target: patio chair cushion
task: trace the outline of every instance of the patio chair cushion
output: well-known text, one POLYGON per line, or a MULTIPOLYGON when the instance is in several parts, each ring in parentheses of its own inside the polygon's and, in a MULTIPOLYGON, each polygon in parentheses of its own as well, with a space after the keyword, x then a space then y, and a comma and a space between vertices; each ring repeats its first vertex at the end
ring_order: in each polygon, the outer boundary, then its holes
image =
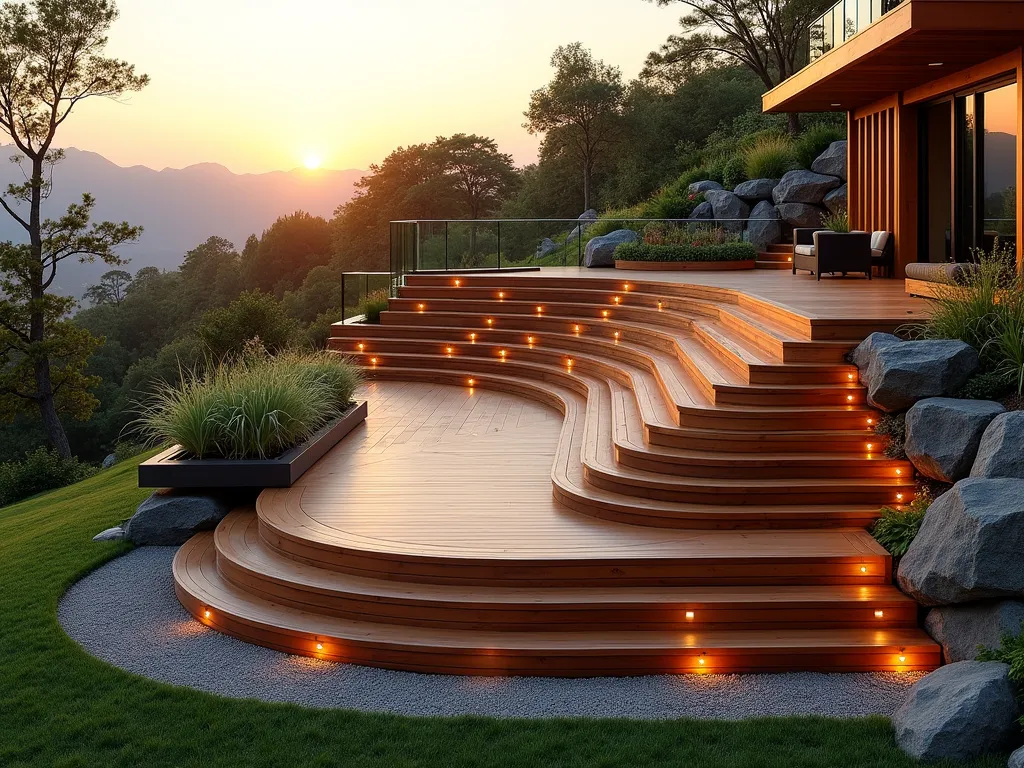
POLYGON ((977 265, 969 263, 930 263, 925 262, 908 264, 905 269, 905 276, 910 279, 936 283, 958 284, 963 282, 966 277, 977 269, 977 265))
POLYGON ((872 233, 871 241, 872 257, 879 259, 883 257, 891 235, 889 231, 876 231, 872 233))
POLYGON ((811 256, 815 255, 815 247, 812 245, 796 245, 794 248, 794 253, 798 255, 811 256))

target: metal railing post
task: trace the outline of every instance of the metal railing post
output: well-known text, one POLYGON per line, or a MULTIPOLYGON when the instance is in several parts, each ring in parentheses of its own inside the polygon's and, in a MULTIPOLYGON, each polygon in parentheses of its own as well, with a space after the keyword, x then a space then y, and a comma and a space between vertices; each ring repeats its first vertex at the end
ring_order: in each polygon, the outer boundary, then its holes
POLYGON ((500 232, 501 223, 499 220, 497 223, 497 267, 500 271, 501 267, 501 230, 500 232))
POLYGON ((341 305, 341 315, 342 313, 341 321, 344 322, 346 318, 346 281, 345 274, 346 273, 342 272, 341 277, 341 286, 342 298, 341 305))
POLYGON ((446 219, 445 224, 445 236, 444 259, 444 267, 445 271, 448 271, 448 258, 449 236, 449 223, 446 219))

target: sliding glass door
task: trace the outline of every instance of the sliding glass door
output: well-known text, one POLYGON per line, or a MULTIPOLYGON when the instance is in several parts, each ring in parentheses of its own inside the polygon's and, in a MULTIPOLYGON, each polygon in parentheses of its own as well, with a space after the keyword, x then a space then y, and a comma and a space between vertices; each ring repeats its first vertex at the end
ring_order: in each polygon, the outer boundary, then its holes
POLYGON ((929 105, 921 112, 921 237, 920 260, 938 262, 975 260, 979 250, 991 253, 997 242, 1014 245, 1016 238, 1016 168, 1018 147, 1016 82, 1003 82, 972 92, 962 93, 949 100, 929 105))

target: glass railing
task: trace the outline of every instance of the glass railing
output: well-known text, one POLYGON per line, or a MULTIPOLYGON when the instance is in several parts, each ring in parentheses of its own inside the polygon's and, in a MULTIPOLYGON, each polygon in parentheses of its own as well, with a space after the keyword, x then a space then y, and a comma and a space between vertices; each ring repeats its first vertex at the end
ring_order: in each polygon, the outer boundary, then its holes
MULTIPOLYGON (((485 271, 584 266, 587 245, 592 238, 627 228, 642 235, 651 226, 723 230, 733 239, 747 239, 748 220, 726 219, 502 219, 498 220, 412 220, 391 222, 391 278, 394 285, 401 285, 404 276, 411 273, 459 271, 485 271)), ((764 225, 765 221, 753 220, 749 222, 764 225)))
POLYGON ((361 318, 366 301, 372 298, 384 299, 395 296, 395 287, 392 283, 392 276, 390 272, 346 272, 341 274, 342 314, 342 323, 361 318))
POLYGON ((810 61, 814 61, 829 51, 841 45, 899 5, 904 0, 840 0, 813 23, 810 29, 810 61))

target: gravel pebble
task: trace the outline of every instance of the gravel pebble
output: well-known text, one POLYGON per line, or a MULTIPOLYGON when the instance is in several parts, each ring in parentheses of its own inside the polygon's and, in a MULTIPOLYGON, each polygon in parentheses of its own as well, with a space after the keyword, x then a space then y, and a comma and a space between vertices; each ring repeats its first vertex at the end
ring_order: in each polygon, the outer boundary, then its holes
POLYGON ((556 678, 494 678, 430 675, 384 670, 292 656, 239 641, 216 632, 195 621, 179 604, 172 589, 171 564, 175 547, 138 548, 104 566, 71 587, 59 604, 58 617, 66 633, 93 655, 123 669, 159 681, 229 697, 293 703, 315 708, 340 708, 418 716, 478 715, 507 718, 602 717, 655 720, 685 717, 728 720, 765 716, 812 715, 843 717, 892 714, 903 702, 910 687, 922 674, 870 673, 833 674, 811 673, 725 675, 665 675, 625 678, 560 679, 556 678))

